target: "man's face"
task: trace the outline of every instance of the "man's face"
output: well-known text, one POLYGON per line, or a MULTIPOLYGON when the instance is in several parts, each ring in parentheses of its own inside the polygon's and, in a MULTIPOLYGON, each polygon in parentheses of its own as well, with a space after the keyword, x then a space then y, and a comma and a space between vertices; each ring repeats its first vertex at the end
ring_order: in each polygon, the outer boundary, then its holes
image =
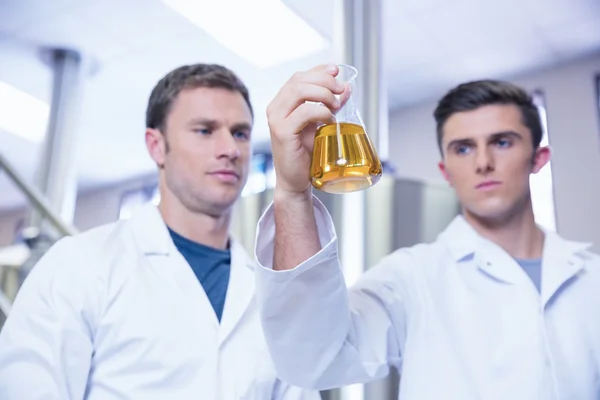
POLYGON ((219 88, 196 88, 181 91, 175 100, 167 117, 164 132, 160 136, 164 142, 157 150, 151 153, 157 164, 162 165, 162 179, 166 187, 189 210, 217 216, 229 211, 239 196, 248 177, 251 154, 251 145, 250 138, 253 120, 249 107, 241 94, 237 92, 219 88))
POLYGON ((438 166, 446 179, 454 188, 465 212, 487 220, 500 221, 525 208, 530 197, 529 179, 531 173, 536 173, 549 161, 550 153, 548 148, 539 148, 534 153, 531 131, 524 125, 520 110, 515 105, 488 105, 469 111, 453 114, 444 124, 442 141, 443 159, 438 166))

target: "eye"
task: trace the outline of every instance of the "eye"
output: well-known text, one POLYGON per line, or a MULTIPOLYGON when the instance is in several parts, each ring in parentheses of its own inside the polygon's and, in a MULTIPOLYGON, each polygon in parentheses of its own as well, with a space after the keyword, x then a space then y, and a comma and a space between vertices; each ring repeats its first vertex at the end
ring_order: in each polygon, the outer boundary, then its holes
POLYGON ((455 150, 456 154, 460 155, 464 155, 468 154, 471 150, 471 146, 465 145, 459 145, 461 146, 457 146, 455 150))
POLYGON ((207 135, 211 133, 211 130, 206 128, 198 128, 194 129, 194 132, 201 135, 207 135))
POLYGON ((244 140, 248 140, 249 138, 249 133, 244 131, 237 131, 233 133, 234 138, 244 140))
POLYGON ((504 138, 500 138, 496 141, 496 145, 501 148, 507 148, 511 146, 512 144, 512 142, 508 139, 504 138))

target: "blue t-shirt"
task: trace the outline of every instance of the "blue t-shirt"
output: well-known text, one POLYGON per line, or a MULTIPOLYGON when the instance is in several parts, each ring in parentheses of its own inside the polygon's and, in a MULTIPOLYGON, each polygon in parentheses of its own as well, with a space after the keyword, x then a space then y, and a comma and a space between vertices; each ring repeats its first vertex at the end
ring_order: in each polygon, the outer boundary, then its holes
POLYGON ((541 268, 542 260, 538 259, 528 260, 518 259, 516 260, 523 269, 531 279, 534 284, 539 292, 541 287, 541 268))
POLYGON ((206 246, 188 239, 173 231, 169 227, 169 232, 176 247, 189 264, 204 290, 220 323, 224 305, 230 276, 231 254, 230 250, 221 250, 206 246))

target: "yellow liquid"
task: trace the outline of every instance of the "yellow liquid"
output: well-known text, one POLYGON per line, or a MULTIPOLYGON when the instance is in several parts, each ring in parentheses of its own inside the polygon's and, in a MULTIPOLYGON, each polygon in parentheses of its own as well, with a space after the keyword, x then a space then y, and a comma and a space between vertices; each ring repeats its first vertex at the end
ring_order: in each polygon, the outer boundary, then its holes
POLYGON ((312 184, 315 188, 328 193, 338 194, 352 192, 365 189, 375 184, 380 180, 382 173, 382 165, 368 136, 361 125, 349 123, 334 123, 320 127, 316 133, 311 166, 310 171, 312 184), (338 147, 338 125, 342 145, 338 147))

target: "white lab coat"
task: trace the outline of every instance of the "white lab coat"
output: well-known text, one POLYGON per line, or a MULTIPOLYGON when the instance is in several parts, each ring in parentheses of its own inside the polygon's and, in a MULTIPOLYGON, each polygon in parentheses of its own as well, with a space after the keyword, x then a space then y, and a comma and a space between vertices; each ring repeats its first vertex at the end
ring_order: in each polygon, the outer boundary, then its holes
POLYGON ((305 387, 322 389, 384 378, 392 365, 401 371, 400 398, 404 400, 600 400, 600 258, 586 250, 589 245, 567 241, 552 233, 547 233, 543 254, 541 296, 518 263, 499 247, 479 236, 462 217, 457 217, 435 242, 396 251, 367 272, 355 287, 347 292, 338 259, 336 234, 330 217, 323 205, 315 197, 315 210, 322 250, 291 271, 272 271, 274 223, 272 206, 267 210, 259 222, 256 255, 262 266, 256 268, 257 294, 263 327, 277 370, 284 380, 305 387))
POLYGON ((116 222, 58 242, 33 269, 20 290, 10 315, 0 335, 0 400, 105 400, 109 399, 148 400, 257 400, 274 399, 297 400, 320 399, 319 394, 288 386, 277 379, 264 340, 257 312, 254 294, 253 261, 238 243, 233 240, 231 273, 222 320, 220 326, 208 299, 193 271, 175 247, 156 206, 143 206, 129 220, 116 222))

